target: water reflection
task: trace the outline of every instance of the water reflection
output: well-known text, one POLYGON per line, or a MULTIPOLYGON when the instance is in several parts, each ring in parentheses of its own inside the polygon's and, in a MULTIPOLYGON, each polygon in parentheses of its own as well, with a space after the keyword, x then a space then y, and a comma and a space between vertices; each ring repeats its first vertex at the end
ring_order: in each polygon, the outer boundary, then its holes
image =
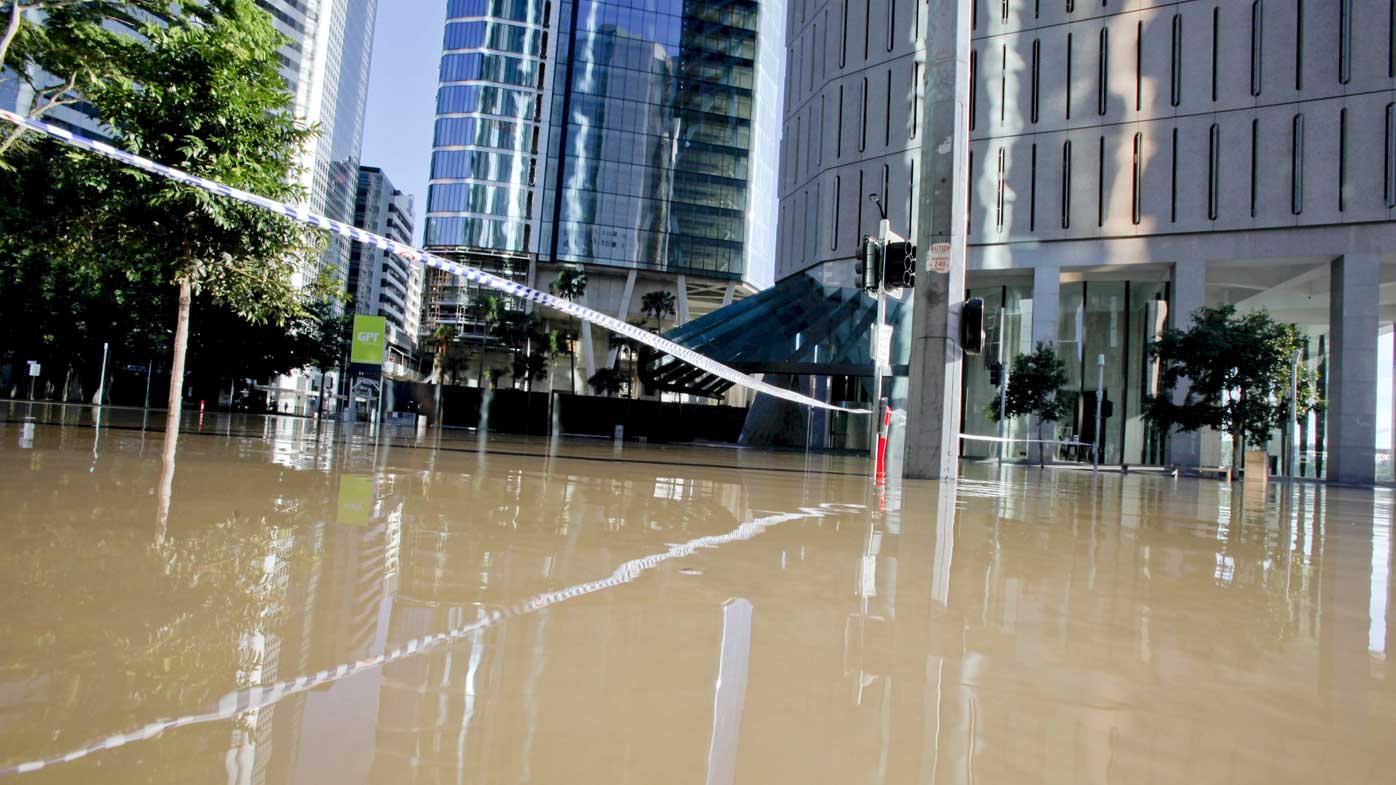
POLYGON ((57 754, 154 720, 210 710, 226 694, 368 659, 512 608, 522 599, 607 577, 622 563, 773 515, 829 502, 860 505, 783 521, 747 539, 704 549, 584 596, 486 626, 456 642, 423 649, 240 713, 20 776, 30 782, 433 783, 447 781, 782 783, 1250 782, 1375 781, 1395 763, 1396 697, 1387 674, 1392 598, 1389 492, 1274 484, 1261 496, 1211 482, 1014 469, 972 476, 956 486, 912 484, 873 496, 856 461, 629 444, 617 461, 609 443, 503 441, 436 433, 395 435, 287 419, 186 419, 173 456, 143 452, 139 417, 112 412, 101 433, 101 459, 92 466, 90 420, 0 421, 0 598, 0 766, 57 754))

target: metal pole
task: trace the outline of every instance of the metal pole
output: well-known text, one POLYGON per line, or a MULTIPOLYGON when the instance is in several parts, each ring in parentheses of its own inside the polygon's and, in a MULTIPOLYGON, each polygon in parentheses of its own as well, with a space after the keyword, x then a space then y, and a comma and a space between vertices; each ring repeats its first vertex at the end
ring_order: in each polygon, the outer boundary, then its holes
POLYGON ((1297 477, 1297 461, 1296 446, 1298 430, 1297 417, 1298 369, 1301 359, 1301 350, 1296 350, 1292 358, 1291 375, 1291 385, 1289 407, 1289 426, 1285 448, 1285 454, 1288 464, 1287 476, 1292 480, 1297 477))
MULTIPOLYGON (((874 474, 878 450, 878 436, 882 419, 882 411, 884 364, 881 355, 882 333, 885 328, 886 302, 884 284, 884 275, 878 275, 878 288, 874 294, 877 305, 877 312, 873 330, 873 349, 874 371, 873 400, 874 405, 870 425, 870 445, 874 466, 874 474)), ((890 231, 890 221, 883 217, 879 224, 878 242, 883 251, 879 255, 878 264, 882 264, 890 231)))
POLYGON ((1095 432, 1093 440, 1093 472, 1098 471, 1100 454, 1103 443, 1102 423, 1103 403, 1103 380, 1105 361, 1104 354, 1098 354, 1098 378, 1095 423, 1095 432))
POLYGON ((109 343, 104 341, 103 350, 103 355, 99 380, 99 385, 97 391, 97 397, 96 404, 99 406, 103 405, 105 388, 105 377, 109 351, 109 343))
POLYGON ((1000 307, 999 341, 998 362, 1000 367, 999 406, 999 415, 997 431, 997 435, 1000 439, 998 447, 998 464, 1001 468, 1004 461, 1007 445, 1005 440, 1007 428, 1005 419, 1006 405, 1006 392, 1008 381, 1008 369, 1005 363, 1006 307, 1000 307))
POLYGON ((144 407, 147 411, 150 407, 150 400, 151 380, 153 373, 153 359, 148 359, 147 385, 145 391, 145 400, 144 407))

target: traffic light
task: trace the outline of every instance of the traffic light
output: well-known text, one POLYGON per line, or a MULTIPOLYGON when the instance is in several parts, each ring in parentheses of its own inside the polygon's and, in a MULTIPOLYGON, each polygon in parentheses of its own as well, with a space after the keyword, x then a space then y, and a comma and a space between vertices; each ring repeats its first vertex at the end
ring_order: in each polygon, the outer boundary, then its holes
POLYGON ((1003 365, 999 362, 994 362, 989 365, 989 377, 991 386, 997 388, 1002 384, 1003 376, 1003 365))
POLYGON ((892 241, 887 244, 884 254, 884 281, 887 288, 894 289, 914 286, 916 269, 916 248, 914 244, 908 241, 892 241))
POLYGON ((855 265, 856 285, 865 291, 874 292, 879 289, 882 277, 882 248, 877 239, 871 236, 865 236, 860 245, 857 261, 855 265))
POLYGON ((964 301, 961 318, 961 346, 966 355, 977 355, 982 352, 986 343, 986 338, 984 325, 985 307, 983 298, 972 298, 964 301))

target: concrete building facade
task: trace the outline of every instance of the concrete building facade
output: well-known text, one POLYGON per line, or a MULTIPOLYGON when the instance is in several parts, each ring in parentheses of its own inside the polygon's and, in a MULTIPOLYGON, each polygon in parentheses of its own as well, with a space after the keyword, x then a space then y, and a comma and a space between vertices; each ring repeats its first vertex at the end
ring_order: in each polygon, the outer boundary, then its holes
MULTIPOLYGON (((388 364, 399 369, 410 368, 418 344, 423 276, 422 267, 399 256, 357 242, 351 249, 347 289, 350 306, 356 314, 384 316, 388 325, 388 364)), ((395 188, 380 167, 360 166, 359 171, 353 225, 408 245, 412 244, 414 227, 414 197, 395 188)))
MULTIPOLYGON (((1143 425, 1140 403, 1159 389, 1145 347, 1164 325, 1187 326, 1197 307, 1230 304, 1297 325, 1309 341, 1303 360, 1315 372, 1326 407, 1268 445, 1277 462, 1292 444, 1299 457, 1285 473, 1346 482, 1392 481, 1393 324, 1396 319, 1396 23, 1388 0, 1259 0, 1255 2, 1112 0, 1095 3, 966 0, 972 25, 967 289, 989 305, 990 350, 965 360, 963 433, 991 437, 997 428, 981 412, 994 397, 986 368, 1043 342, 1056 347, 1081 398, 1076 414, 1044 432, 1059 440, 1098 440, 1109 463, 1211 465, 1229 461, 1230 441, 1215 433, 1158 435, 1143 425), (1097 439, 1092 416, 1102 358, 1105 396, 1115 410, 1097 439)), ((846 258, 877 223, 866 194, 878 193, 897 232, 914 237, 921 201, 916 171, 932 151, 919 149, 920 95, 917 3, 830 1, 793 20, 782 169, 779 273, 852 281, 846 258)), ((964 441, 963 455, 987 458, 997 448, 990 442, 964 441)), ((1039 433, 1028 423, 1013 423, 1010 436, 1039 433)))

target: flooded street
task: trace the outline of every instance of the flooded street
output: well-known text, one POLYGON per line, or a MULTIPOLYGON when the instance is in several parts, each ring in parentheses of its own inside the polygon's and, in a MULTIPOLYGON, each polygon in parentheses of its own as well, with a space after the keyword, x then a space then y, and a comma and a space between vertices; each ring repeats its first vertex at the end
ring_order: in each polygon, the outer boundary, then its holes
POLYGON ((1212 481, 973 465, 959 484, 912 483, 884 497, 870 489, 861 458, 502 436, 483 444, 470 432, 371 434, 294 419, 187 415, 166 497, 162 492, 163 421, 109 409, 95 430, 90 407, 3 405, 0 423, 0 766, 31 769, 2 778, 13 783, 570 783, 574 785, 888 783, 1389 783, 1396 768, 1396 686, 1388 658, 1393 636, 1392 491, 1272 483, 1265 494, 1212 481))

